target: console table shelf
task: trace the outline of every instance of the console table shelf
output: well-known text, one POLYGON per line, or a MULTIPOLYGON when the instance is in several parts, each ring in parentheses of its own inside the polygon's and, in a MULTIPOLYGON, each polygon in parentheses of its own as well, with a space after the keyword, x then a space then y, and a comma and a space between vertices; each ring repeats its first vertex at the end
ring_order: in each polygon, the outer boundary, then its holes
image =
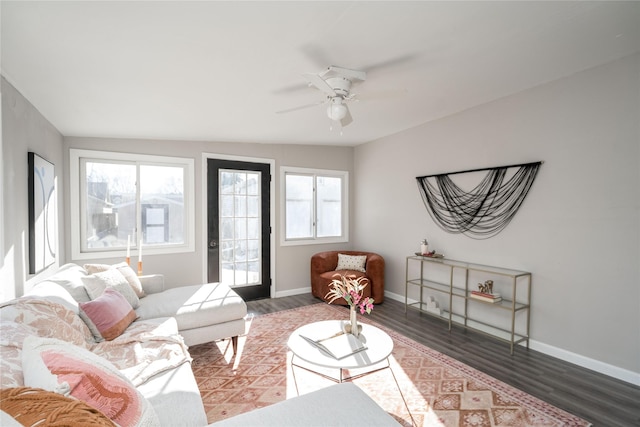
POLYGON ((408 256, 406 260, 405 313, 409 308, 444 319, 448 324, 449 330, 455 324, 484 333, 509 343, 511 355, 516 344, 523 343, 529 348, 530 303, 531 295, 531 273, 498 267, 494 267, 441 258, 435 258, 419 256, 408 256), (491 279, 500 291, 502 300, 497 302, 484 301, 471 297, 471 291, 477 289, 470 287, 470 277, 481 277, 485 280, 491 279), (419 295, 416 301, 409 302, 409 291, 417 287, 419 295), (445 304, 445 308, 435 308, 429 305, 434 303, 436 295, 445 304), (507 319, 494 319, 487 320, 481 317, 489 317, 501 312, 507 319), (433 302, 424 299, 427 293, 434 298, 433 302))

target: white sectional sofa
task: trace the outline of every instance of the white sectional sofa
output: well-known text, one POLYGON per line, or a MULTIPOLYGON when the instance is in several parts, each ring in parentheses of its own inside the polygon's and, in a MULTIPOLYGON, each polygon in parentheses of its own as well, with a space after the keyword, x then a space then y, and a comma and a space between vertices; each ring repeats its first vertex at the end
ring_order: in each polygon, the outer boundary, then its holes
MULTIPOLYGON (((119 425, 164 426, 206 426, 207 421, 199 390, 192 370, 187 346, 215 340, 236 337, 244 333, 245 302, 226 285, 211 284, 165 289, 162 276, 155 275, 139 278, 139 289, 132 285, 135 296, 114 284, 113 277, 121 278, 108 266, 86 266, 89 270, 74 264, 66 264, 55 274, 39 283, 23 297, 0 303, 0 388, 2 392, 0 419, 3 425, 10 425, 12 418, 4 410, 9 401, 5 392, 23 391, 33 393, 41 389, 55 391, 86 402, 119 425), (124 327, 119 321, 112 327, 92 311, 111 297, 128 310, 124 327), (107 282, 109 290, 95 289, 96 278, 107 282), (96 386, 84 395, 75 395, 76 391, 96 386), (117 337, 108 336, 114 328, 118 329, 117 337), (96 398, 103 388, 111 390, 96 398), (103 341, 101 333, 112 338, 103 341)), ((341 384, 216 423, 221 426, 298 425, 362 425, 364 414, 367 425, 399 425, 358 388, 351 384, 341 384)), ((120 265, 118 269, 126 277, 129 269, 120 265)), ((118 305, 112 313, 120 313, 118 305)))
MULTIPOLYGON (((139 279, 145 296, 139 300, 139 306, 134 307, 139 320, 144 320, 165 317, 175 317, 179 331, 188 346, 229 338, 236 338, 245 333, 246 304, 237 294, 226 285, 215 283, 166 288, 163 274, 140 276, 139 279)), ((86 302, 91 299, 82 280, 91 272, 98 272, 112 266, 100 264, 87 264, 83 267, 75 264, 66 264, 53 276, 34 287, 30 294, 37 293, 39 288, 48 282, 53 282, 67 289, 77 302, 86 302)), ((125 266, 123 262, 115 266, 125 266)))

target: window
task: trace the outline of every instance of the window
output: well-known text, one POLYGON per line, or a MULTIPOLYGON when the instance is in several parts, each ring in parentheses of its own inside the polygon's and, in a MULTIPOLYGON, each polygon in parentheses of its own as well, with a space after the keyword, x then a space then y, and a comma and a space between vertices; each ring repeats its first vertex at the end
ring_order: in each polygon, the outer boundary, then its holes
POLYGON ((342 171, 316 170, 282 167, 281 176, 283 200, 283 218, 281 243, 285 245, 319 243, 346 242, 348 237, 348 172, 342 171))
POLYGON ((169 253, 194 251, 193 202, 194 168, 192 159, 139 155, 71 149, 70 161, 72 221, 72 252, 75 259, 123 255, 130 243, 131 249, 137 249, 141 241, 146 253, 169 253))

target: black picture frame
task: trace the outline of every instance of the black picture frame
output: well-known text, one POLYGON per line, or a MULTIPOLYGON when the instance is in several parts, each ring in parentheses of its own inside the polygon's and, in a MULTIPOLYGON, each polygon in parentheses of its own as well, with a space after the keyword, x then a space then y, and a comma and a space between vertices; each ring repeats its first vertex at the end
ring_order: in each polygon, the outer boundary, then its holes
POLYGON ((57 253, 57 221, 55 165, 33 152, 28 152, 28 197, 29 207, 28 211, 29 231, 29 274, 39 273, 55 262, 57 253))

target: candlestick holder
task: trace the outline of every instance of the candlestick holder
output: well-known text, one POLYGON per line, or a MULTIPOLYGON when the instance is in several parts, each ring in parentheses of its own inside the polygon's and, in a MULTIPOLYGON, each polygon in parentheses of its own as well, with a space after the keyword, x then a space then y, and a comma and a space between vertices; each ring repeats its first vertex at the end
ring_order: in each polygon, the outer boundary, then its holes
POLYGON ((127 255, 126 260, 127 265, 131 266, 130 265, 130 257, 128 256, 127 255))
POLYGON ((143 266, 142 261, 138 261, 137 272, 138 276, 141 276, 143 272, 143 266))

